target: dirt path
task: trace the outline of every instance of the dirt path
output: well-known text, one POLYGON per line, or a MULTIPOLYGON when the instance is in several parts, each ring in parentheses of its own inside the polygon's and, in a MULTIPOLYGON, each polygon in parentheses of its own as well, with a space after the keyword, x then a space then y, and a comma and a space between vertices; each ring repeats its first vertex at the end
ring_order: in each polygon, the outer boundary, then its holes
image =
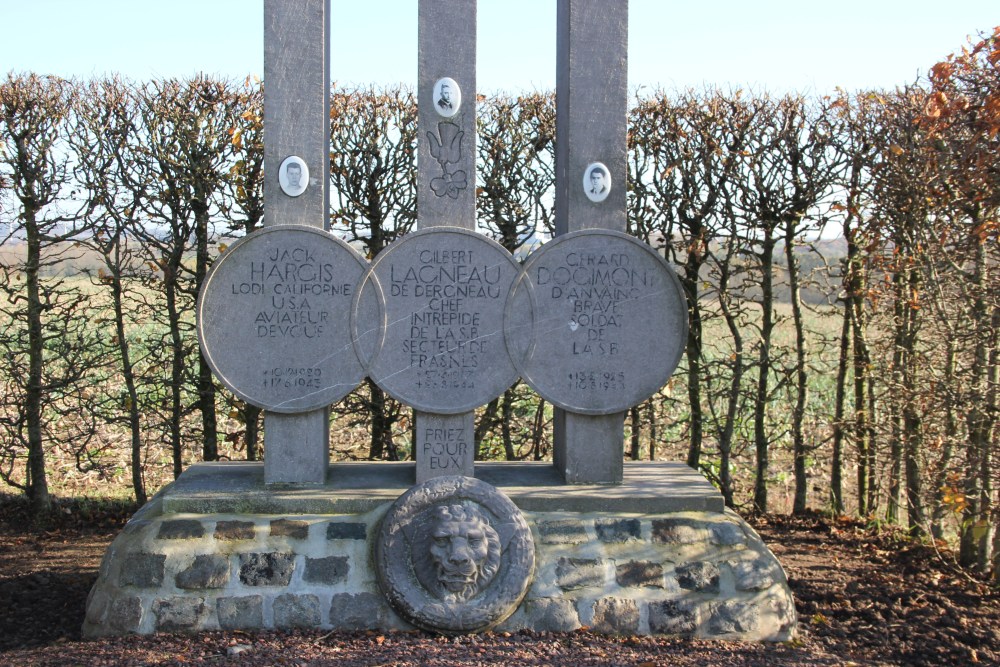
POLYGON ((418 633, 328 635, 321 632, 213 633, 196 636, 130 637, 83 642, 79 635, 86 597, 105 549, 124 519, 124 512, 80 518, 71 512, 49 531, 26 530, 23 514, 0 502, 0 664, 21 665, 338 665, 672 665, 1000 665, 1000 596, 983 583, 961 574, 927 547, 904 542, 892 534, 874 535, 855 522, 809 518, 768 517, 755 524, 788 571, 800 616, 800 635, 797 641, 781 645, 689 641, 672 639, 598 637, 587 632, 567 634, 497 634, 449 639, 418 633))

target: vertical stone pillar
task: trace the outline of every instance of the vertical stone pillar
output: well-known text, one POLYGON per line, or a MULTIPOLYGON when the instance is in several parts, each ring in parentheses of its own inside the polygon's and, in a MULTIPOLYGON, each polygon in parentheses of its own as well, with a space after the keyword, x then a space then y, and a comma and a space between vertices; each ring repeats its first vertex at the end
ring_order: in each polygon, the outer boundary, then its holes
MULTIPOLYGON (((264 0, 264 169, 265 225, 299 224, 329 229, 329 84, 330 78, 329 45, 330 27, 329 0, 264 0), (307 186, 299 195, 291 196, 282 189, 278 178, 283 162, 291 156, 300 157, 308 171, 307 186)), ((325 482, 329 461, 329 407, 307 413, 287 414, 264 412, 265 483, 318 484, 325 482)))
MULTIPOLYGON (((626 231, 627 38, 628 0, 559 0, 557 11, 557 49, 556 229, 557 236, 576 230, 593 228, 626 231), (595 162, 604 165, 610 177, 610 189, 603 197, 589 196, 585 180, 595 162)), ((602 416, 574 415, 556 407, 554 417, 554 464, 568 483, 621 483, 623 474, 624 413, 602 416)))
MULTIPOLYGON (((477 6, 475 0, 419 0, 418 13, 418 227, 450 226, 475 229, 476 31, 477 6), (444 162, 442 151, 454 150, 457 161, 444 162)), ((414 411, 415 433, 416 483, 442 475, 474 475, 474 413, 439 415, 414 411), (464 451, 458 467, 450 457, 432 457, 427 454, 436 451, 464 451)))

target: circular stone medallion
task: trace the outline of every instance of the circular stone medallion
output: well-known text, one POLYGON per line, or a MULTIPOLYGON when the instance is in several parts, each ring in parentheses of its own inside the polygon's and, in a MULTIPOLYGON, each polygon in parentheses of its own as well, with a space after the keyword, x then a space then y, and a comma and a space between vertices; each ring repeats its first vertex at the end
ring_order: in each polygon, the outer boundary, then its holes
POLYGON ((375 564, 379 586, 391 604, 403 618, 421 628, 448 635, 483 631, 499 623, 513 613, 527 591, 534 570, 534 546, 530 530, 519 509, 504 495, 489 484, 470 477, 447 476, 435 478, 412 488, 397 499, 382 521, 375 544, 375 564))
POLYGON ((526 261, 523 272, 510 297, 512 307, 506 329, 511 358, 519 365, 521 377, 547 401, 575 413, 596 415, 620 413, 650 397, 666 383, 679 361, 687 339, 687 303, 678 279, 664 259, 648 245, 624 233, 606 230, 581 230, 555 238, 532 253, 526 261))
POLYGON ((200 292, 197 307, 197 331, 203 353, 219 380, 241 399, 263 409, 284 413, 304 412, 331 405, 352 391, 364 378, 364 370, 353 348, 350 329, 350 310, 354 294, 368 264, 346 243, 319 228, 297 225, 277 225, 259 229, 232 245, 213 265, 200 292))
POLYGON ((518 373, 507 351, 503 334, 504 312, 508 294, 521 269, 506 250, 491 239, 462 228, 438 227, 411 233, 392 243, 376 257, 355 301, 355 317, 359 341, 373 328, 361 323, 378 320, 384 328, 381 345, 375 348, 368 375, 394 398, 424 412, 451 414, 466 412, 491 401, 514 383, 518 373), (362 315, 374 311, 376 299, 384 310, 380 319, 362 315))

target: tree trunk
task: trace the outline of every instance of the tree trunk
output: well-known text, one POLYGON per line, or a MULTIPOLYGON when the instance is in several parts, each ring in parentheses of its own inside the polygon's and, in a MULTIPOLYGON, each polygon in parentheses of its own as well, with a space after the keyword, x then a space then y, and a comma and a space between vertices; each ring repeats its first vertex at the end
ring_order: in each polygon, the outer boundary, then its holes
POLYGON ((630 450, 629 454, 631 460, 635 461, 639 460, 640 454, 640 433, 641 423, 640 419, 639 406, 633 406, 630 410, 630 450))
MULTIPOLYGON (((218 461, 218 433, 216 403, 216 389, 211 369, 199 345, 198 352, 198 373, 197 382, 199 411, 202 419, 202 457, 204 461, 218 461)), ((204 282, 209 263, 208 242, 208 210, 204 203, 198 202, 195 213, 196 221, 196 257, 195 288, 196 294, 204 282)))
MULTIPOLYGON (((945 428, 946 432, 943 439, 942 452, 937 473, 934 480, 934 486, 933 505, 931 511, 931 532, 934 539, 942 540, 946 538, 945 527, 945 520, 950 512, 950 508, 944 503, 944 497, 948 482, 949 466, 954 453, 954 441, 959 427, 953 399, 949 397, 946 405, 945 428)), ((949 337, 945 342, 946 348, 946 360, 944 380, 945 385, 949 387, 956 387, 955 373, 956 351, 953 338, 949 337)))
POLYGON ((386 406, 385 393, 370 378, 366 380, 370 398, 369 408, 372 424, 372 432, 370 445, 368 451, 368 460, 373 461, 379 461, 387 457, 392 462, 399 458, 392 441, 392 421, 386 413, 386 406))
MULTIPOLYGON (((728 298, 720 295, 720 303, 734 346, 732 365, 725 420, 719 439, 720 459, 720 489, 727 507, 734 508, 735 504, 731 464, 733 441, 740 403, 740 388, 743 382, 744 364, 743 338, 740 332, 737 318, 730 308, 728 298)), ((728 281, 728 270, 723 280, 728 281)))
POLYGON ((769 438, 766 426, 767 407, 769 391, 769 378, 771 370, 771 347, 774 324, 773 260, 775 243, 772 224, 764 223, 765 236, 760 256, 761 270, 761 301, 762 313, 761 338, 758 363, 759 363, 754 412, 754 441, 756 456, 756 469, 753 506, 755 512, 764 513, 768 512, 768 500, 767 477, 769 473, 769 438))
MULTIPOLYGON (((123 379, 128 393, 129 403, 127 407, 131 445, 131 475, 134 492, 137 504, 141 506, 148 502, 142 474, 143 470, 140 409, 134 371, 129 344, 126 335, 124 319, 123 290, 121 279, 121 261, 117 258, 110 268, 112 277, 112 293, 114 310, 118 352, 121 363, 123 379)), ((115 250, 116 256, 120 251, 120 238, 116 240, 115 250)))
MULTIPOLYGON (((916 351, 918 332, 918 311, 914 304, 907 300, 906 313, 907 321, 904 354, 905 394, 906 402, 903 409, 903 418, 905 457, 905 487, 907 503, 907 517, 911 536, 920 537, 925 534, 925 515, 923 498, 922 469, 920 458, 923 447, 923 423, 921 409, 917 403, 915 395, 919 380, 918 361, 916 357, 916 351)), ((908 278, 908 293, 914 300, 921 290, 921 274, 915 270, 910 270, 908 278)))
MULTIPOLYGON (((980 543, 979 566, 981 571, 986 572, 989 568, 991 560, 1000 565, 1000 530, 997 525, 1000 521, 1000 510, 993 504, 994 490, 993 484, 995 472, 992 465, 995 460, 994 450, 987 436, 980 469, 982 482, 984 489, 984 521, 989 522, 980 543)), ((997 416, 1000 412, 1000 401, 997 396, 1000 392, 1000 307, 994 306, 992 310, 991 321, 988 337, 989 345, 986 401, 988 422, 984 427, 987 434, 995 434, 997 416)), ((994 567, 994 578, 1000 576, 994 567)))
MULTIPOLYGON (((686 464, 697 471, 700 462, 703 438, 703 419, 701 405, 702 315, 698 298, 699 275, 702 262, 700 258, 701 254, 697 249, 688 252, 682 284, 688 299, 688 312, 689 326, 686 347, 687 369, 687 386, 690 414, 689 427, 690 439, 686 464)), ((700 244, 701 240, 692 240, 692 247, 700 244)))
POLYGON ((544 457, 544 453, 542 450, 542 440, 545 429, 545 400, 540 397, 534 417, 532 431, 532 437, 533 447, 532 445, 533 459, 540 462, 544 457))
POLYGON ((799 219, 789 219, 786 223, 785 250, 795 337, 796 362, 795 367, 795 403, 792 414, 793 461, 794 487, 793 514, 800 515, 806 512, 808 484, 806 469, 806 447, 803 428, 808 391, 806 367, 806 359, 807 347, 800 294, 800 282, 798 261, 794 253, 795 233, 799 219))
POLYGON ((482 441, 487 433, 498 423, 499 397, 490 401, 483 412, 474 430, 474 456, 475 460, 481 460, 482 441))
POLYGON ((996 400, 996 388, 988 386, 996 371, 991 365, 996 363, 995 341, 989 328, 996 325, 997 313, 988 307, 985 292, 988 279, 987 259, 984 247, 980 242, 976 248, 974 285, 976 293, 972 316, 972 331, 976 341, 972 374, 968 384, 970 405, 966 417, 969 445, 966 498, 970 501, 962 526, 960 556, 962 563, 984 571, 989 567, 991 547, 992 494, 991 444, 995 418, 989 414, 996 400))
POLYGON ((513 403, 513 389, 508 389, 503 393, 501 430, 506 460, 511 461, 516 460, 516 455, 513 446, 511 432, 512 409, 513 403))
POLYGON ((39 268, 41 260, 41 235, 35 220, 35 211, 26 208, 24 215, 24 226, 26 234, 27 255, 25 263, 25 273, 27 297, 27 312, 29 371, 25 397, 28 444, 27 492, 34 516, 42 517, 51 511, 51 500, 47 483, 42 421, 44 341, 42 326, 42 315, 44 307, 41 301, 39 268))
POLYGON ((850 316, 852 330, 853 420, 852 432, 857 452, 857 481, 858 515, 864 518, 876 510, 876 493, 873 479, 876 463, 876 455, 874 437, 874 393, 872 389, 871 358, 867 340, 867 318, 865 308, 865 294, 867 290, 867 282, 861 262, 861 255, 855 238, 856 232, 847 232, 847 259, 849 280, 847 294, 847 305, 851 309, 850 316))
POLYGON ((831 504, 833 512, 839 515, 844 513, 845 507, 843 497, 843 445, 846 433, 845 422, 847 377, 850 360, 851 314, 852 310, 848 297, 844 302, 840 343, 838 368, 836 381, 830 482, 831 504))
POLYGON ((897 267, 892 276, 894 300, 893 309, 894 342, 891 366, 890 405, 890 472, 886 516, 889 522, 898 523, 901 487, 902 483, 902 462, 904 447, 904 406, 907 400, 903 394, 911 392, 914 388, 906 385, 904 369, 907 362, 905 351, 909 321, 906 303, 908 299, 906 269, 897 267))
POLYGON ((175 479, 181 475, 183 467, 182 452, 182 425, 183 413, 182 392, 185 357, 180 327, 180 315, 177 304, 177 288, 176 284, 179 258, 176 265, 170 256, 164 270, 165 292, 171 343, 170 403, 169 424, 169 434, 173 463, 173 474, 175 479))
POLYGON ((256 406, 246 404, 243 413, 245 429, 246 461, 255 461, 259 460, 259 421, 262 410, 256 406))
POLYGON ((657 440, 657 427, 655 406, 652 397, 647 402, 647 417, 649 425, 649 461, 655 461, 655 444, 657 440))

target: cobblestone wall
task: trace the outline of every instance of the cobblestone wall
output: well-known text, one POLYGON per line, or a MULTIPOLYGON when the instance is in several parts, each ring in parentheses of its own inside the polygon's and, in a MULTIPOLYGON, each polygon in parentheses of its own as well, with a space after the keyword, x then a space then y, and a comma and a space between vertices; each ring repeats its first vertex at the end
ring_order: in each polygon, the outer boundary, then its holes
MULTIPOLYGON (((342 516, 162 515, 157 499, 139 511, 109 548, 88 601, 84 635, 269 628, 376 629, 411 629, 388 606, 378 589, 371 563, 370 540, 389 504, 367 514, 342 516)), ((537 546, 534 580, 520 608, 498 628, 571 631, 584 626, 608 634, 673 634, 707 638, 782 640, 790 638, 795 620, 793 601, 780 565, 753 530, 735 514, 691 512, 662 515, 625 515, 524 512, 537 546)))

